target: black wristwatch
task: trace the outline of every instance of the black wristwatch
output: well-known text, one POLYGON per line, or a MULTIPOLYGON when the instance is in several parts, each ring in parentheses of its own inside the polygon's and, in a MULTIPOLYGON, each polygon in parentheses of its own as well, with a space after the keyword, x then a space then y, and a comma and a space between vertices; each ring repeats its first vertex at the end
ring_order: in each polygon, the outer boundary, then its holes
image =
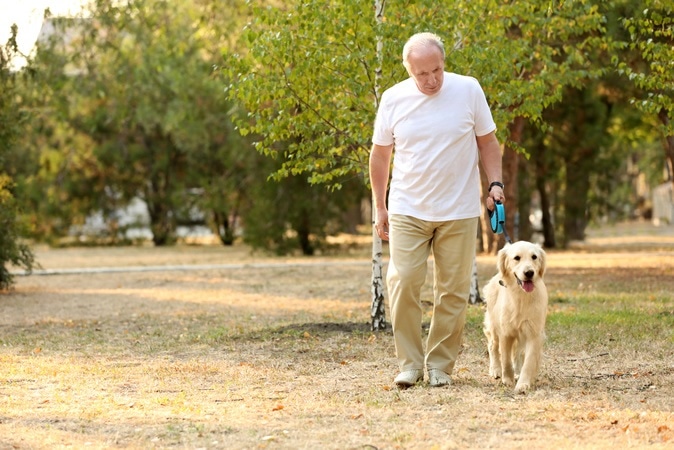
POLYGON ((489 185, 488 192, 490 192, 492 188, 492 187, 497 186, 501 188, 502 189, 504 189, 504 185, 502 182, 498 181, 494 181, 489 185))

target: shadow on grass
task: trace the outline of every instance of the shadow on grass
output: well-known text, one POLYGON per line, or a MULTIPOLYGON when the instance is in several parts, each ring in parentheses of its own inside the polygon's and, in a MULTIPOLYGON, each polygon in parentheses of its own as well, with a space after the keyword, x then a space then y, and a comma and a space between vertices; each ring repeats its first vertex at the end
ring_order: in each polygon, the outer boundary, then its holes
POLYGON ((376 332, 372 332, 369 322, 318 322, 296 323, 275 327, 262 328, 250 331, 236 336, 236 340, 241 341, 255 341, 257 342, 271 340, 277 341, 292 340, 304 340, 316 338, 347 338, 351 337, 362 338, 366 338, 374 334, 391 334, 390 326, 387 330, 376 332))
MULTIPOLYGON (((300 323, 283 326, 270 329, 271 334, 284 335, 291 335, 307 333, 318 336, 328 334, 335 334, 339 333, 361 335, 372 333, 370 324, 366 322, 322 322, 318 323, 300 323)), ((388 330, 383 332, 388 332, 388 330)))

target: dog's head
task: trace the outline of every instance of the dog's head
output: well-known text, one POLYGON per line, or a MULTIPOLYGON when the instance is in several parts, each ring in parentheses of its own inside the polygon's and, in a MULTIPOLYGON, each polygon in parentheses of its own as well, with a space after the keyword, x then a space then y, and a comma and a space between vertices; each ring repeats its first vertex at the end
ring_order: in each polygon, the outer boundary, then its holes
POLYGON ((498 252, 498 257, 497 266, 503 280, 507 280, 506 283, 515 282, 526 292, 533 292, 537 279, 542 279, 544 275, 546 266, 546 255, 544 250, 537 244, 525 241, 519 241, 512 244, 508 244, 498 252))

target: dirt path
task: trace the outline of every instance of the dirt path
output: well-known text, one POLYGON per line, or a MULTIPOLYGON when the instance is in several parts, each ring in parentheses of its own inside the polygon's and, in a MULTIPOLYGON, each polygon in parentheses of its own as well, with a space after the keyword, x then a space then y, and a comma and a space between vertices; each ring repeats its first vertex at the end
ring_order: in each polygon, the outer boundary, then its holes
MULTIPOLYGON (((551 252, 547 282, 551 296, 546 353, 537 390, 519 397, 487 376, 481 308, 470 307, 464 345, 451 388, 432 389, 425 385, 401 392, 391 385, 396 369, 390 332, 373 334, 368 330, 370 269, 367 249, 336 258, 272 258, 250 254, 247 249, 218 247, 38 249, 38 260, 50 276, 18 277, 15 291, 0 297, 0 448, 35 449, 72 448, 354 449, 549 448, 671 448, 674 443, 674 257, 674 234, 643 230, 630 236, 630 230, 604 230, 570 252, 551 252)), ((494 272, 494 257, 479 257, 480 278, 485 280, 494 272)), ((430 312, 431 287, 424 287, 426 321, 430 312)))

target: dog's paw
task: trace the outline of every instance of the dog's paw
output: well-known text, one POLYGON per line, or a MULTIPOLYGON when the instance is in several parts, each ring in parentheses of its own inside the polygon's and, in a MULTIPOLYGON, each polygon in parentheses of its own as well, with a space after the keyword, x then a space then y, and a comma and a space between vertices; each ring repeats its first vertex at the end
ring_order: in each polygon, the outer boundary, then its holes
POLYGON ((531 387, 529 383, 527 382, 518 382, 515 388, 515 393, 518 394, 525 394, 529 391, 531 387))
POLYGON ((513 386, 514 384, 514 379, 510 376, 503 376, 502 379, 502 384, 506 385, 507 386, 513 386))

